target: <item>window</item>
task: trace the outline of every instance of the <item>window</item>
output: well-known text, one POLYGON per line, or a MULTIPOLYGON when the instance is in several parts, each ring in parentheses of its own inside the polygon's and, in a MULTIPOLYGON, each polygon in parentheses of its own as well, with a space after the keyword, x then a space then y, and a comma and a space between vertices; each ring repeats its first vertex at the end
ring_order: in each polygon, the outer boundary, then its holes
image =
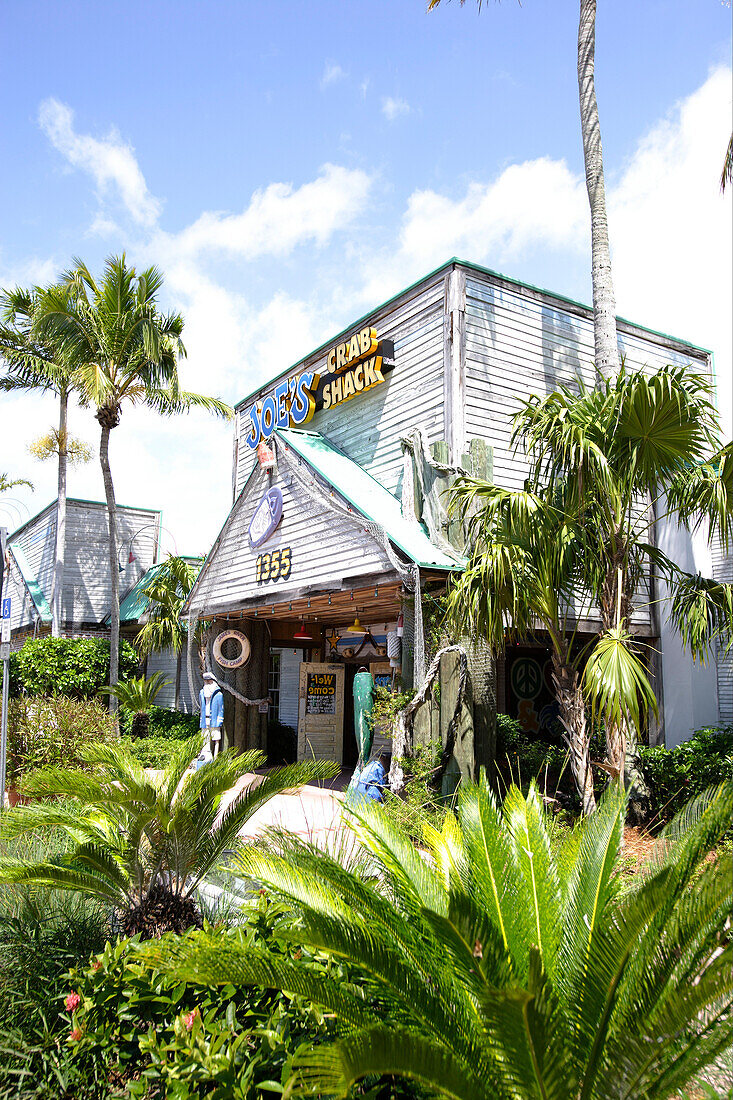
POLYGON ((280 686, 281 674, 281 654, 278 652, 271 652, 268 674, 268 695, 271 701, 270 710, 270 717, 279 721, 280 686))

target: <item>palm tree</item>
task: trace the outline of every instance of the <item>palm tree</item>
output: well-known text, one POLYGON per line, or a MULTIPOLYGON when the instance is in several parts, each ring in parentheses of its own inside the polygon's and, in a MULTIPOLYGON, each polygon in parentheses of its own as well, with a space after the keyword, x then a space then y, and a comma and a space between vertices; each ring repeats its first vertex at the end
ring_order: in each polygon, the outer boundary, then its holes
MULTIPOLYGON (((184 604, 200 571, 203 559, 192 559, 170 555, 167 560, 155 569, 143 591, 143 595, 148 601, 145 622, 134 642, 143 655, 171 648, 177 654, 183 650, 187 634, 185 621, 182 614, 184 604)), ((198 627, 198 632, 203 634, 206 625, 202 620, 198 627)))
POLYGON ((246 786, 225 806, 221 799, 244 775, 264 763, 264 756, 256 751, 237 754, 228 749, 199 771, 187 771, 202 747, 199 735, 183 742, 160 777, 152 779, 133 756, 118 743, 94 743, 79 753, 89 770, 54 768, 32 774, 23 790, 36 799, 51 799, 5 812, 0 835, 11 838, 52 828, 69 838, 70 846, 43 861, 31 863, 15 858, 0 858, 0 882, 43 886, 87 893, 114 907, 122 934, 157 934, 169 929, 181 932, 192 925, 202 925, 194 893, 204 877, 218 864, 224 852, 234 847, 244 823, 274 795, 307 782, 332 776, 338 768, 329 762, 312 762, 270 770, 258 785, 246 786))
POLYGON ((526 797, 513 787, 499 810, 484 777, 460 790, 457 816, 448 813, 441 833, 426 826, 427 855, 416 850, 406 833, 375 805, 352 810, 355 832, 372 859, 372 877, 353 872, 331 855, 293 840, 280 854, 249 847, 240 856, 241 871, 291 902, 300 917, 292 938, 359 968, 365 980, 348 984, 285 957, 254 948, 231 935, 214 944, 197 935, 145 949, 155 966, 201 983, 265 985, 308 997, 337 1015, 351 1032, 339 1040, 297 1054, 288 1095, 346 1096, 352 1084, 373 1073, 412 1077, 454 1100, 649 1100, 671 1096, 729 1045, 733 997, 733 947, 725 931, 733 896, 733 863, 727 851, 710 862, 707 855, 728 829, 733 806, 733 786, 724 784, 688 810, 668 830, 647 868, 627 883, 616 872, 624 824, 625 796, 615 787, 605 794, 595 815, 585 818, 558 844, 534 785, 526 797))
POLYGON ((584 616, 576 604, 582 582, 580 555, 582 540, 577 518, 568 511, 562 491, 508 491, 485 482, 463 477, 452 486, 452 507, 466 524, 470 554, 467 567, 449 592, 448 618, 461 631, 484 636, 495 656, 503 652, 509 641, 532 641, 543 631, 549 641, 553 671, 553 683, 573 775, 584 814, 596 810, 589 754, 590 736, 581 679, 581 651, 573 623, 584 616))
MULTIPOLYGON (((111 634, 110 685, 117 684, 119 659, 119 585, 115 495, 109 459, 109 433, 118 426, 124 404, 143 405, 167 416, 199 407, 226 418, 232 415, 230 407, 220 400, 180 389, 177 362, 186 353, 181 339, 184 323, 180 313, 160 314, 156 300, 163 284, 163 275, 153 266, 137 274, 123 256, 107 259, 102 280, 97 281, 83 262, 76 259, 74 268, 64 275, 61 287, 47 289, 38 304, 37 332, 44 338, 50 338, 74 366, 82 400, 96 408, 96 418, 101 428, 100 457, 108 514, 111 596, 111 634)), ((114 710, 117 702, 112 695, 109 709, 114 710)))
POLYGON ((0 390, 37 390, 57 393, 59 400, 59 427, 51 433, 53 441, 47 450, 58 455, 57 505, 54 568, 51 591, 52 636, 60 637, 65 549, 67 474, 68 461, 83 457, 78 441, 70 440, 67 427, 69 398, 74 388, 74 372, 58 343, 50 336, 40 340, 35 328, 36 313, 39 301, 50 288, 34 287, 30 289, 17 288, 0 292, 0 311, 2 315, 0 326, 0 352, 6 364, 6 373, 0 377, 0 390))
MULTIPOLYGON (((592 277, 595 360, 596 370, 601 379, 613 377, 620 367, 616 326, 616 309, 611 262, 606 206, 601 134, 595 88, 595 42, 596 0, 580 0, 580 14, 577 47, 577 66, 581 124, 586 182, 591 216, 592 277)), ((440 0, 429 0, 428 11, 439 6, 440 0)), ((479 10, 483 0, 477 0, 479 10)))
POLYGON ((33 485, 28 479, 22 478, 11 478, 7 473, 0 473, 0 493, 8 491, 12 488, 23 485, 33 490, 33 485))
POLYGON ((132 714, 131 734, 132 738, 147 737, 149 729, 149 711, 163 687, 170 685, 171 681, 167 680, 163 672, 157 672, 147 679, 143 676, 100 689, 99 694, 114 695, 124 709, 132 714))
MULTIPOLYGON (((682 368, 666 366, 650 374, 625 372, 589 391, 581 385, 579 394, 567 389, 525 401, 514 419, 514 444, 522 446, 531 462, 530 486, 564 483, 583 538, 582 565, 583 582, 598 606, 604 634, 585 667, 584 686, 605 719, 608 766, 622 778, 626 764, 627 736, 640 726, 633 702, 639 685, 634 669, 632 614, 641 589, 653 573, 661 576, 671 591, 669 615, 696 658, 705 658, 712 637, 732 631, 733 603, 731 586, 713 582, 700 583, 655 546, 655 529, 661 518, 676 522, 691 531, 706 522, 710 533, 727 541, 733 534, 733 456, 730 445, 722 448, 709 379, 682 368)), ((642 602, 660 602, 652 590, 642 602)))

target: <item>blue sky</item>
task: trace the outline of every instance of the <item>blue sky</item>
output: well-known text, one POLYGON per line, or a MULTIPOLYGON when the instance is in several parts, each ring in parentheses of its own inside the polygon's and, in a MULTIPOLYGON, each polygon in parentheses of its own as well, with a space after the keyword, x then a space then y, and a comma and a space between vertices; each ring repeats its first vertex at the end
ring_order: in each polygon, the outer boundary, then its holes
MULTIPOLYGON (((1 146, 0 285, 50 280, 76 253, 97 269, 107 254, 125 249, 135 264, 158 263, 167 274, 166 303, 185 312, 189 357, 181 370, 186 385, 234 400, 400 288, 455 254, 582 300, 590 301, 588 226, 577 103, 575 0, 472 4, 445 3, 429 16, 420 0, 248 3, 61 3, 4 4, 0 9, 1 146)), ((717 0, 600 1, 598 23, 597 74, 619 313, 714 348, 724 414, 730 417, 730 195, 720 198, 717 182, 730 126, 730 6, 717 0)), ((120 501, 164 507, 166 525, 180 551, 206 551, 227 511, 230 495, 231 429, 197 416, 164 423, 138 411, 126 413, 110 448, 120 501)), ((54 494, 54 473, 28 456, 26 443, 55 417, 52 401, 29 396, 0 399, 0 469, 35 480, 36 493, 16 493, 6 523, 44 506, 54 494)), ((102 498, 97 463, 71 473, 72 494, 102 498)), ((97 423, 79 411, 71 427, 93 445, 97 423)))

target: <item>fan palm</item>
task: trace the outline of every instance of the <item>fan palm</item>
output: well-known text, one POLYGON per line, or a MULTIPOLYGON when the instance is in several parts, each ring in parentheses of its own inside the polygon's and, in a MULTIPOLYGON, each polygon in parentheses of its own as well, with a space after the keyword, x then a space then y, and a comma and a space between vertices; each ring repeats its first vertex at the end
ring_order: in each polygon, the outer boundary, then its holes
POLYGON ((90 770, 56 768, 37 772, 28 779, 23 792, 45 800, 5 812, 0 834, 8 839, 54 827, 68 838, 70 844, 56 855, 36 863, 10 858, 0 858, 0 882, 37 885, 85 892, 115 907, 123 934, 156 933, 169 929, 180 931, 201 921, 193 896, 200 882, 219 862, 224 851, 234 848, 244 823, 274 795, 307 782, 333 775, 337 768, 329 762, 310 762, 270 770, 257 785, 245 786, 226 806, 222 798, 244 775, 265 762, 262 753, 223 751, 213 762, 193 773, 188 770, 201 748, 201 738, 196 736, 182 743, 164 772, 152 778, 129 752, 118 744, 93 743, 79 753, 90 770))
POLYGON ((61 630, 63 577, 64 573, 67 483, 67 469, 70 456, 73 461, 78 444, 70 440, 67 427, 69 398, 74 389, 74 371, 63 350, 50 334, 41 340, 35 328, 38 303, 49 288, 35 287, 31 289, 16 288, 0 292, 0 353, 5 362, 5 372, 0 378, 0 390, 40 390, 55 393, 59 399, 59 425, 52 433, 53 443, 52 450, 57 456, 57 507, 54 566, 51 591, 52 636, 59 637, 61 630))
MULTIPOLYGON (((568 488, 570 506, 579 519, 584 540, 582 570, 585 584, 597 602, 606 638, 606 661, 603 670, 595 663, 587 672, 587 688, 597 687, 615 664, 631 688, 613 713, 602 707, 606 727, 608 763, 614 773, 624 775, 628 735, 638 724, 632 703, 634 695, 632 669, 622 667, 629 662, 632 614, 639 589, 654 569, 670 587, 670 615, 697 657, 704 658, 710 639, 732 627, 730 586, 712 584, 697 593, 697 601, 675 599, 695 580, 655 546, 655 525, 664 517, 692 529, 707 521, 710 533, 727 541, 733 533, 733 464, 729 448, 722 448, 709 379, 682 368, 667 365, 652 373, 621 371, 616 378, 591 391, 581 385, 579 393, 566 389, 526 400, 514 419, 514 443, 523 447, 531 462, 530 484, 535 486, 562 481, 568 488), (697 611, 694 629, 680 616, 683 609, 697 611)), ((607 680, 604 691, 608 701, 614 698, 613 684, 607 680)))
POLYGON ((460 630, 482 635, 495 654, 503 652, 508 640, 530 641, 543 631, 549 642, 553 670, 552 679, 572 772, 585 814, 596 809, 589 755, 589 731, 581 680, 581 654, 573 623, 584 616, 577 603, 582 600, 580 563, 581 535, 576 517, 568 510, 565 490, 508 491, 483 481, 465 478, 454 484, 452 507, 465 522, 470 553, 467 567, 449 592, 448 615, 460 630))
MULTIPOLYGON (((37 304, 35 330, 62 350, 66 361, 72 363, 82 400, 95 408, 100 430, 100 457, 108 515, 111 590, 111 634, 110 685, 117 684, 119 661, 119 583, 116 528, 116 501, 109 459, 109 433, 118 426, 124 404, 143 405, 167 416, 199 407, 220 416, 231 417, 231 408, 220 400, 180 389, 177 362, 186 353, 181 339, 184 323, 180 313, 161 314, 157 302, 164 278, 154 266, 137 274, 123 256, 107 259, 102 280, 96 280, 84 263, 75 259, 75 267, 64 275, 61 287, 48 289, 37 304)), ((110 697, 110 709, 114 709, 115 699, 110 697)))
POLYGON ((345 985, 292 960, 244 947, 232 937, 214 946, 195 935, 147 952, 156 965, 200 982, 268 985, 308 997, 337 1014, 350 1033, 336 1042, 299 1053, 287 1095, 346 1096, 352 1084, 368 1074, 395 1074, 417 1079, 453 1100, 656 1100, 670 1096, 729 1045, 733 990, 733 948, 724 932, 731 907, 733 872, 730 853, 708 862, 708 852, 729 827, 733 789, 723 785, 671 826, 648 867, 623 890, 616 869, 624 822, 625 795, 615 786, 604 796, 596 813, 582 820, 560 845, 556 845, 536 788, 525 797, 513 787, 500 810, 484 778, 460 790, 457 816, 448 813, 441 833, 427 827, 428 859, 414 848, 406 834, 375 805, 353 808, 354 828, 373 862, 371 879, 352 872, 327 854, 297 843, 287 846, 287 857, 248 847, 240 861, 244 872, 291 901, 301 916, 291 938, 350 962, 366 976, 362 984, 345 985))
POLYGON ((129 711, 132 715, 131 737, 147 737, 149 725, 149 711, 163 687, 168 685, 172 682, 166 679, 164 672, 156 672, 149 678, 141 677, 118 683, 114 686, 107 686, 101 689, 99 694, 114 695, 125 710, 129 711))

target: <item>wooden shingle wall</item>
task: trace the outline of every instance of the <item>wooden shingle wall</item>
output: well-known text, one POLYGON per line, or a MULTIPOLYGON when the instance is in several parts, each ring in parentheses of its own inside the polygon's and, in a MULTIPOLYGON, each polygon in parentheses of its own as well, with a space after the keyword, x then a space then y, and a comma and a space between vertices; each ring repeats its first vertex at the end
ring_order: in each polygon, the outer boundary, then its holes
POLYGON ((36 616, 36 610, 17 564, 11 554, 11 564, 8 588, 3 594, 11 597, 11 634, 23 628, 32 627, 36 616))
MULTIPOLYGON (((32 575, 49 602, 54 568, 56 529, 56 503, 53 502, 16 533, 12 535, 10 541, 19 545, 22 550, 32 575)), ((31 601, 24 605, 24 617, 16 626, 26 625, 33 622, 31 601)), ((12 629, 16 629, 15 614, 13 614, 12 629)))
POLYGON ((309 585, 338 588, 346 578, 393 570, 386 556, 372 536, 327 509, 314 503, 297 482, 276 472, 274 477, 258 468, 249 481, 245 491, 235 505, 198 581, 192 602, 193 611, 215 613, 236 608, 248 600, 272 598, 274 602, 309 585), (264 492, 272 484, 281 488, 283 495, 283 515, 279 526, 263 547, 251 549, 248 538, 249 524, 264 492), (272 553, 288 547, 293 551, 290 577, 258 584, 256 578, 256 560, 262 552, 272 553))
MULTIPOLYGON (((493 448, 493 466, 496 483, 508 489, 520 489, 527 474, 527 464, 510 447, 511 417, 519 408, 519 402, 533 394, 545 395, 561 386, 574 386, 579 376, 589 388, 595 383, 593 325, 591 312, 570 303, 562 303, 529 288, 519 287, 491 276, 469 272, 466 279, 466 428, 468 437, 485 438, 493 448)), ((710 374, 708 355, 682 343, 657 337, 619 324, 619 347, 628 367, 656 369, 665 364, 691 365, 700 372, 710 374)))
MULTIPOLYGON (((733 724, 733 649, 725 653, 725 643, 718 643, 716 652, 719 713, 719 719, 722 724, 733 724)), ((729 583, 733 583, 733 550, 725 551, 722 545, 718 543, 712 547, 713 573, 715 579, 729 583)))
MULTIPOLYGON (((441 272, 353 326, 353 331, 366 326, 374 326, 380 339, 394 339, 396 368, 386 376, 385 383, 364 394, 328 410, 319 410, 305 427, 321 434, 379 480, 390 492, 396 492, 401 481, 402 461, 400 435, 417 424, 423 427, 431 443, 444 438, 443 339, 447 275, 441 272)), ((259 393, 244 403, 237 411, 235 450, 236 464, 235 492, 240 492, 254 464, 254 452, 244 443, 249 431, 248 411, 252 403, 265 397, 275 386, 269 382, 259 393)), ((325 374, 329 344, 321 352, 298 363, 284 378, 311 369, 325 374)))
MULTIPOLYGON (((69 500, 67 511, 66 549, 62 614, 65 623, 101 623, 110 612, 110 592, 107 513, 104 504, 69 500)), ((160 513, 148 510, 123 507, 117 511, 119 561, 123 568, 119 575, 121 598, 156 560, 160 513), (128 562, 130 546, 135 562, 128 562)))

